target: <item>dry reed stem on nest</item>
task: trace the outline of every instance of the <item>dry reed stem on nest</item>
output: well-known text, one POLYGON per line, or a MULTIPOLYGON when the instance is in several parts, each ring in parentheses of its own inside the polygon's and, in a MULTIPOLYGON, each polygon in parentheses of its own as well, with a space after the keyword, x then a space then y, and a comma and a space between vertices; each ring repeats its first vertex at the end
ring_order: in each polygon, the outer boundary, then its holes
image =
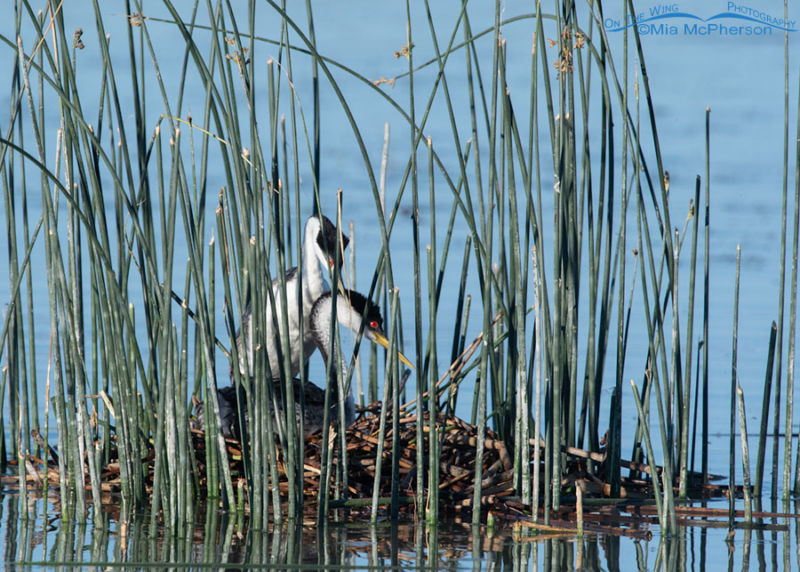
MULTIPOLYGON (((440 413, 435 421, 440 440, 440 499, 443 510, 467 513, 472 511, 476 452, 479 437, 477 428, 461 419, 440 413)), ((375 479, 375 459, 379 443, 378 434, 381 403, 375 403, 362 410, 359 418, 347 429, 348 475, 349 485, 343 500, 333 506, 355 509, 370 505, 375 479)), ((484 455, 482 459, 481 505, 494 513, 509 516, 514 520, 525 517, 529 509, 516 499, 513 487, 513 461, 506 444, 487 428, 484 438, 484 455)), ((579 480, 584 484, 587 497, 608 497, 609 486, 601 477, 605 452, 595 452, 569 447, 563 449, 569 459, 569 471, 562 480, 562 491, 568 491, 579 480), (588 460, 595 461, 602 470, 597 474, 587 474, 583 463, 588 460)), ((402 498, 413 500, 417 447, 417 415, 401 412, 398 435, 400 444, 397 452, 400 471, 399 493, 402 498)), ((305 439, 304 496, 309 505, 315 504, 322 471, 320 466, 323 443, 318 433, 305 439)), ((59 475, 54 463, 58 454, 51 448, 47 448, 53 460, 49 463, 29 455, 27 486, 35 489, 40 481, 43 466, 47 466, 49 482, 56 483, 59 475)), ((391 496, 392 429, 384 435, 383 472, 378 496, 387 501, 379 503, 384 507, 391 496)), ((203 431, 193 428, 191 432, 201 492, 206 484, 205 443, 203 431)), ((647 499, 652 497, 651 483, 646 480, 630 478, 623 480, 622 497, 647 499)), ((102 469, 102 491, 117 492, 121 485, 118 462, 114 458, 102 469)), ((240 442, 228 439, 226 446, 232 473, 241 479, 244 473, 242 448, 240 442)), ((611 532, 604 524, 603 510, 586 506, 586 532, 611 532), (603 525, 603 531, 592 528, 603 525)), ((725 487, 707 485, 695 487, 695 491, 706 496, 718 496, 728 491, 725 487)), ((637 516, 629 518, 630 524, 649 523, 652 519, 646 507, 642 507, 637 516)), ((277 453, 281 472, 278 490, 284 495, 289 493, 279 448, 277 453)), ((648 474, 649 466, 622 461, 623 466, 648 474)), ((424 435, 430 435, 429 417, 425 413, 422 419, 424 435)), ((153 455, 150 449, 147 460, 149 477, 153 476, 153 455)), ((7 486, 17 486, 17 476, 2 478, 7 486)), ((339 441, 334 439, 329 446, 335 453, 339 441)), ((428 439, 423 439, 422 445, 427 455, 428 439)), ((401 504, 412 511, 410 500, 401 504)), ((560 518, 570 519, 572 513, 566 512, 560 518)), ((685 512, 682 516, 690 518, 697 515, 685 512)), ((333 463, 339 458, 334 453, 333 463)), ((621 518, 617 509, 615 518, 621 518)), ((391 411, 388 424, 391 428, 391 411)))

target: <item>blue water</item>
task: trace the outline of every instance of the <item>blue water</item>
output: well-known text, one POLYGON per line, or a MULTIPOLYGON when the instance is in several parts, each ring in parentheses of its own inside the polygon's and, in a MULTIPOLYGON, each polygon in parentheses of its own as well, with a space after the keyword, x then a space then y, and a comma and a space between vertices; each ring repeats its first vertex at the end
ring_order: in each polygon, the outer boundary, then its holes
MULTIPOLYGON (((672 225, 682 229, 697 175, 705 176, 705 111, 711 108, 711 231, 710 366, 712 403, 726 413, 711 416, 711 472, 727 474, 733 293, 737 245, 741 245, 742 265, 739 317, 738 377, 746 396, 750 433, 758 432, 769 326, 778 317, 778 278, 783 166, 784 88, 784 36, 778 32, 755 36, 663 34, 648 28, 643 43, 664 165, 671 177, 672 225)), ((380 246, 375 228, 376 209, 365 164, 341 103, 323 76, 321 83, 321 191, 324 213, 335 213, 335 190, 342 188, 344 223, 353 222, 356 265, 348 271, 358 288, 365 289, 372 279, 380 246)), ((372 2, 314 4, 318 51, 371 79, 390 78, 407 71, 407 60, 393 55, 406 44, 405 5, 398 3, 376 9, 372 2)), ((392 204, 398 192, 410 151, 408 127, 398 113, 369 87, 334 69, 369 155, 368 164, 378 177, 385 123, 390 123, 391 140, 387 179, 387 203, 392 204)), ((406 187, 391 244, 395 283, 400 289, 406 355, 413 356, 414 343, 411 232, 411 194, 406 187)), ((503 30, 508 60, 508 82, 517 117, 527 117, 529 108, 530 60, 533 26, 530 19, 509 24, 503 30)), ((82 105, 96 116, 100 60, 92 14, 65 7, 66 30, 83 27, 86 49, 77 53, 82 105)), ((453 196, 437 173, 435 209, 428 200, 426 151, 419 154, 421 241, 429 243, 429 224, 435 215, 440 251, 453 196)), ((184 45, 172 25, 150 22, 148 27, 173 107, 182 52, 175 44, 184 45)), ((450 340, 455 310, 454 295, 467 225, 458 216, 438 318, 438 337, 450 340)), ((424 132, 430 137, 448 170, 455 172, 456 163, 449 120, 439 94, 424 132)), ((119 79, 127 74, 126 21, 123 6, 102 4, 102 10, 119 79)), ((462 148, 470 134, 462 51, 452 54, 447 79, 456 110, 462 148)), ((797 88, 797 31, 790 33, 789 188, 793 193, 797 88)), ((412 8, 415 64, 434 57, 425 11, 415 4, 412 8)), ((640 379, 647 347, 647 333, 632 327, 624 378, 640 379)), ((307 58, 295 54, 295 89, 309 125, 312 113, 307 58)), ((454 4, 436 3, 432 8, 440 49, 445 46, 458 16, 454 4)), ((252 54, 256 71, 256 93, 266 102, 266 60, 278 55, 274 45, 258 44, 252 54)), ((38 374, 43 386, 50 342, 46 316, 41 314, 37 325, 36 350, 38 374)), ((436 71, 431 65, 415 75, 416 115, 422 114, 436 71)), ((147 132, 152 132, 164 111, 149 66, 147 132)), ((280 22, 268 7, 258 4, 258 35, 277 38, 280 22)), ((470 6, 473 32, 489 27, 495 18, 492 5, 470 6)), ((549 221, 553 175, 549 155, 542 155, 545 221, 549 221)), ((189 89, 179 115, 201 116, 204 93, 189 89)), ((302 215, 310 214, 310 172, 301 148, 302 215)), ((379 89, 408 108, 408 81, 400 78, 393 86, 384 85, 379 89)), ((687 305, 689 241, 687 237, 681 268, 681 306, 687 305)), ((225 182, 222 172, 209 173, 209 216, 214 211, 216 192, 225 182)), ((705 19, 727 9, 728 2, 714 6, 679 6, 705 19)), ((503 3, 503 19, 530 12, 531 3, 511 1, 503 3)), ((490 33, 475 44, 485 70, 493 49, 490 33)), ((628 433, 635 428, 636 414, 628 392, 622 429, 628 433)), ((9 77, 15 53, 3 45, 0 77, 9 77)), ((48 307, 45 280, 34 281, 36 307, 48 307)), ((481 305, 473 303, 468 340, 480 331, 481 305)), ((621 66, 622 33, 608 31, 616 63, 621 66)), ((628 269, 633 269, 634 225, 629 221, 628 269)), ((481 297, 473 267, 468 287, 475 303, 481 297)), ((305 29, 306 15, 299 3, 289 11, 305 29)), ((9 17, 0 23, 0 33, 13 38, 13 23, 9 17)), ((643 132, 649 132, 646 101, 639 102, 643 132)), ((311 379, 322 379, 322 361, 312 360, 311 379)), ((632 60, 628 78, 631 99, 638 76, 632 60)), ((0 280, 0 302, 10 299, 8 280, 0 280)), ((550 147, 543 114, 540 135, 543 151, 550 147)), ((608 17, 621 19, 622 5, 605 7, 608 17)), ((50 102, 45 119, 57 125, 57 107, 50 102)), ((220 353, 217 375, 227 380, 228 366, 220 353)), ((262 134, 267 132, 267 111, 265 103, 259 109, 262 134)), ((147 16, 166 15, 158 4, 144 9, 147 16)), ((777 16, 771 5, 762 1, 751 6, 777 16)), ((34 251, 34 267, 44 266, 43 249, 34 251)), ((0 110, 11 107, 7 91, 0 94, 0 110)), ((40 209, 38 189, 31 194, 31 210, 40 209)), ((55 153, 55 140, 45 142, 51 164, 55 153)), ((6 248, 0 248, 0 268, 8 268, 6 248)), ((555 39, 557 32, 548 20, 544 35, 555 39)), ((469 406, 463 399, 458 414, 469 418, 469 406)), ((120 89, 123 105, 130 107, 130 92, 120 89)), ((611 387, 614 371, 607 367, 605 388, 611 387)), ((31 35, 22 37, 26 51, 33 49, 31 35)), ((579 20, 585 21, 586 6, 578 2, 579 20)), ((682 31, 687 20, 667 19, 682 31)), ((449 348, 440 350, 440 366, 445 363, 449 348)), ((472 379, 465 380, 464 393, 470 396, 472 379)), ((647 13, 659 5, 638 3, 647 13)), ((1 115, 0 130, 6 130, 8 117, 1 115)), ((800 18, 800 11, 790 6, 790 17, 800 18)), ((184 281, 180 270, 176 269, 175 285, 184 281)), ((610 402, 610 389, 603 390, 604 403, 610 402)), ((654 155, 645 157, 655 173, 654 155)), ((208 224, 204 243, 214 232, 208 224)), ((196 40, 203 44, 204 32, 197 32, 196 40)), ((696 320, 694 345, 700 335, 696 320)), ((550 48, 549 59, 556 57, 556 48, 550 48)), ((698 289, 697 311, 702 300, 698 289)))

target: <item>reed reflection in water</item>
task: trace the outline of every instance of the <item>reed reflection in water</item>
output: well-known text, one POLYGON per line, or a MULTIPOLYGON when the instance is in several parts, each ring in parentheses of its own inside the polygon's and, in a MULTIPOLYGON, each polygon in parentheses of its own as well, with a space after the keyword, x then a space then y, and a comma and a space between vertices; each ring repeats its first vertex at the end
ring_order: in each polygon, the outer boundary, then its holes
MULTIPOLYGON (((800 528, 796 519, 770 519, 757 523, 773 530, 737 529, 727 545, 728 530, 695 520, 692 527, 680 526, 677 538, 656 536, 650 541, 614 536, 587 534, 581 537, 533 532, 504 525, 491 528, 456 522, 442 523, 430 529, 412 522, 393 524, 386 520, 373 526, 365 522, 333 522, 317 527, 286 525, 266 531, 250 530, 248 518, 238 521, 232 515, 206 507, 198 512, 204 516, 193 528, 175 533, 162 528, 156 538, 148 536, 149 518, 145 513, 127 526, 119 522, 114 511, 89 520, 95 524, 80 524, 71 519, 62 520, 51 504, 48 519, 42 519, 42 498, 30 500, 29 512, 37 518, 20 519, 18 495, 4 493, 0 499, 0 551, 5 565, 106 567, 110 565, 145 563, 206 566, 282 568, 300 566, 323 568, 401 568, 547 570, 640 570, 669 569, 702 570, 726 566, 729 570, 768 569, 792 569, 800 542, 800 528)), ((768 508, 775 512, 800 512, 799 502, 768 508)))

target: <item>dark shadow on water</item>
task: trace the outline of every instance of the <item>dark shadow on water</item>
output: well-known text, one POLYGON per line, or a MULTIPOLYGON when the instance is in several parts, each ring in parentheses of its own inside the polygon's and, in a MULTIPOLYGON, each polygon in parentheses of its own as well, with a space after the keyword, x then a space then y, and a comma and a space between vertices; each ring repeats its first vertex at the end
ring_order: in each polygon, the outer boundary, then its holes
MULTIPOLYGON (((329 522, 313 526, 287 524, 264 531, 250 529, 248 520, 209 507, 198 507, 199 520, 194 526, 175 532, 159 527, 157 537, 150 536, 150 518, 145 513, 126 525, 117 520, 112 511, 83 524, 59 516, 50 504, 46 518, 42 515, 43 499, 26 498, 30 518, 21 518, 19 495, 0 493, 0 546, 5 564, 16 568, 63 567, 142 567, 167 565, 222 569, 284 568, 334 569, 349 568, 407 569, 425 567, 432 569, 571 570, 753 570, 793 569, 800 533, 795 519, 770 519, 761 524, 789 525, 782 530, 736 529, 731 542, 727 542, 728 528, 698 526, 681 528, 677 538, 662 538, 656 528, 652 541, 605 535, 585 535, 582 540, 570 535, 538 533, 501 524, 488 529, 454 521, 441 522, 435 527, 416 526, 411 522, 392 523, 384 519, 374 526, 361 521, 329 522)), ((798 512, 797 505, 776 507, 782 512, 798 512)))

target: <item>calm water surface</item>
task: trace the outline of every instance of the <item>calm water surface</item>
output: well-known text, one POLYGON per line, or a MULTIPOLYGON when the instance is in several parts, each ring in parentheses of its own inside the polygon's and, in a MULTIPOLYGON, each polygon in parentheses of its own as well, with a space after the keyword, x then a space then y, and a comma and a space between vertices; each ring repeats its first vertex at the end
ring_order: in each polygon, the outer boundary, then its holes
MULTIPOLYGON (((738 375, 747 399, 751 431, 757 431, 769 325, 777 316, 777 303, 783 155, 783 36, 665 35, 652 32, 642 37, 665 166, 671 174, 672 223, 682 227, 697 175, 704 175, 704 120, 706 107, 711 107, 711 285, 710 318, 711 400, 724 405, 725 414, 712 416, 711 471, 726 474, 734 267, 737 244, 743 247, 738 375)), ((265 562, 334 562, 357 565, 407 566, 428 561, 429 550, 441 564, 458 568, 485 564, 545 568, 554 562, 574 565, 578 550, 574 540, 516 543, 509 534, 495 542, 487 532, 454 526, 442 527, 436 540, 381 528, 331 525, 321 536, 328 546, 303 541, 294 551, 280 552, 284 534, 232 534, 224 515, 213 518, 213 535, 201 524, 191 540, 147 540, 137 525, 122 536, 112 518, 107 527, 61 525, 59 518, 41 518, 42 500, 30 502, 35 519, 20 521, 16 495, 2 497, 0 545, 5 561, 56 561, 265 562)), ((319 51, 375 80, 406 72, 407 62, 392 55, 406 43, 405 7, 401 3, 376 9, 372 1, 314 4, 319 51)), ((373 226, 375 208, 350 128, 333 91, 322 83, 322 182, 324 209, 333 213, 334 189, 343 188, 345 220, 353 220, 357 264, 353 272, 357 287, 369 284, 378 253, 373 226)), ((746 564, 770 567, 797 553, 797 528, 793 522, 789 533, 754 534, 747 543, 739 530, 731 553, 724 542, 726 530, 686 530, 667 553, 684 555, 689 569, 725 567, 732 561, 736 570, 746 564)), ((387 201, 395 199, 409 150, 407 129, 396 113, 370 90, 336 72, 369 150, 371 167, 378 170, 385 122, 392 128, 387 201)), ((582 558, 603 569, 630 569, 640 562, 653 566, 660 539, 658 531, 650 542, 611 538, 586 538, 582 558)), ((508 81, 519 117, 527 116, 532 25, 529 19, 505 27, 509 64, 508 81)), ((67 29, 83 27, 86 50, 79 53, 79 76, 86 88, 84 107, 95 111, 91 90, 99 60, 92 17, 66 10, 67 29)), ((393 265, 398 269, 411 268, 410 192, 402 200, 406 215, 399 217, 392 245, 393 265)), ((101 3, 122 76, 125 64, 125 22, 122 4, 101 3)), ((423 230, 434 215, 442 233, 450 206, 449 191, 440 183, 435 208, 428 204, 427 190, 420 193, 423 230)), ((634 326, 629 341, 626 377, 640 378, 647 347, 647 335, 634 326)), ((433 113, 426 130, 452 168, 456 161, 444 142, 451 140, 450 125, 444 112, 433 113)), ((419 63, 433 56, 424 11, 414 7, 415 57, 419 63)), ((452 3, 433 3, 440 43, 450 34, 455 18, 452 3)), ((153 23, 150 28, 158 54, 173 48, 176 33, 172 26, 153 23)), ((410 297, 403 307, 403 323, 413 324, 412 276, 394 271, 401 295, 410 297)), ((439 312, 440 339, 448 339, 455 309, 453 297, 444 296, 439 312)), ((465 104, 465 94, 452 86, 464 85, 462 62, 448 76, 456 106, 465 104)), ((796 126, 797 70, 793 64, 790 82, 790 142, 796 126)), ((475 30, 492 25, 492 7, 473 7, 472 24, 475 30)), ((726 2, 680 7, 705 18, 726 10, 726 2)), ((425 100, 434 72, 430 67, 416 77, 417 99, 425 100)), ((44 372, 49 341, 47 327, 38 328, 36 347, 44 372)), ((261 34, 277 38, 277 20, 261 8, 261 34)), ((506 1, 503 17, 530 12, 530 2, 506 1)), ((406 105, 408 85, 402 80, 386 91, 406 105)), ((183 111, 203 109, 202 93, 188 94, 183 111)), ((260 46, 252 56, 260 63, 276 53, 273 46, 260 46)), ((623 422, 624 431, 634 431, 636 416, 632 401, 623 422)), ((457 220, 454 249, 462 249, 466 226, 457 220)), ((12 60, 6 50, 0 60, 0 77, 8 77, 12 60)), ((37 281, 35 294, 46 308, 45 281, 37 281)), ((452 263, 445 289, 458 281, 457 261, 452 263)), ((796 61, 798 39, 793 31, 789 44, 792 63, 796 61)), ((298 94, 309 93, 308 77, 297 77, 298 94)), ((8 281, 0 281, 0 302, 10 298, 8 281)), ((471 334, 478 334, 480 309, 474 307, 471 334)), ((312 362, 312 379, 322 377, 322 361, 312 362)), ((221 173, 211 173, 210 189, 224 184, 221 173)), ((477 44, 486 58, 491 57, 491 40, 477 44)), ((148 130, 153 129, 161 112, 154 104, 148 130)), ((613 46, 621 47, 621 33, 608 32, 613 46)), ((621 6, 605 8, 609 17, 621 17, 621 6)), ((9 19, 0 23, 2 33, 13 36, 9 19)), ((7 251, 0 247, 0 268, 7 268, 7 251)), ((466 113, 459 127, 464 138, 469 131, 466 113)), ((407 327, 405 345, 413 348, 413 330, 407 327)), ((219 358, 221 380, 227 377, 228 366, 219 358)), ((789 189, 795 185, 790 148, 789 189)), ((291 537, 297 539, 315 535, 304 529, 291 537)), ((8 95, 1 94, 0 108, 9 109, 8 95)), ((552 173, 543 173, 545 189, 552 184, 552 173)), ((166 74, 167 88, 172 89, 176 74, 166 74)), ((658 4, 638 2, 636 6, 648 11, 658 4)), ((766 12, 774 3, 752 2, 766 12)), ((44 262, 42 251, 34 253, 36 265, 44 262)), ((800 10, 790 6, 790 17, 800 18, 800 10)), ((473 275, 470 293, 480 295, 473 275)), ((462 403, 461 417, 469 417, 466 403, 462 403)), ((637 78, 631 61, 630 83, 637 78)), ((647 112, 642 101, 642 124, 647 112)))

